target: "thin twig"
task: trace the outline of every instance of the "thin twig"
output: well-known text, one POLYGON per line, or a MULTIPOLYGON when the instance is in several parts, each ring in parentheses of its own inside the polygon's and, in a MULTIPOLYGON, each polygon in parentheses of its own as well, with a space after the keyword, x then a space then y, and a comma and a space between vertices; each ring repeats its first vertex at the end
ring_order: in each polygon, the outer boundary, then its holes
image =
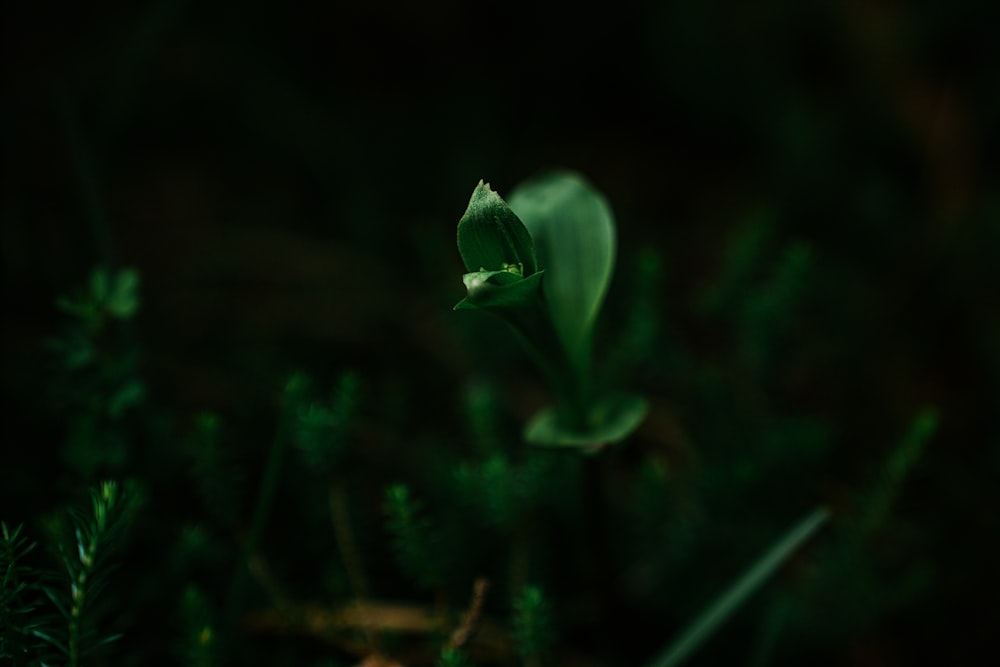
POLYGON ((452 633, 447 643, 447 647, 451 649, 458 649, 464 646, 476 631, 482 612, 489 586, 489 580, 481 576, 474 582, 473 593, 468 610, 464 615, 460 623, 452 633))
POLYGON ((362 599, 368 597, 368 586, 359 550, 354 535, 349 513, 346 493, 343 479, 338 476, 330 484, 328 495, 329 509, 336 539, 352 591, 355 597, 362 599))
MULTIPOLYGON (((441 648, 430 649, 429 638, 439 636, 444 630, 439 615, 428 606, 390 601, 367 600, 331 607, 310 603, 294 603, 284 612, 273 609, 251 612, 244 617, 244 622, 251 631, 282 636, 306 636, 326 642, 347 653, 362 658, 376 653, 360 636, 366 627, 374 627, 397 638, 398 644, 394 645, 393 656, 406 664, 421 664, 435 661, 441 648)), ((475 603, 475 591, 470 609, 477 608, 476 616, 461 624, 452 634, 464 635, 466 643, 464 649, 470 657, 484 664, 508 663, 515 656, 507 628, 482 612, 485 589, 481 593, 478 609, 475 603), (475 642, 469 640, 475 628, 475 642)))
POLYGON ((235 569, 228 594, 226 619, 231 622, 235 622, 249 575, 252 557, 256 554, 278 489, 284 453, 287 446, 288 412, 287 408, 282 410, 275 432, 274 440, 270 449, 264 472, 259 484, 257 495, 257 502, 243 546, 241 561, 235 569))

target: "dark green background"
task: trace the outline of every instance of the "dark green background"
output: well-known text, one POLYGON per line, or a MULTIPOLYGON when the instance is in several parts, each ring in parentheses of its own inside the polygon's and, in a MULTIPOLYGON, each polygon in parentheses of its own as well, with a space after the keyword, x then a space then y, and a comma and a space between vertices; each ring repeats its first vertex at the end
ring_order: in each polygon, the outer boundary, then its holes
MULTIPOLYGON (((494 374, 512 394, 513 416, 524 419, 540 402, 537 378, 503 334, 450 309, 463 294, 454 228, 477 181, 484 177, 502 194, 543 167, 558 165, 580 170, 609 198, 619 224, 619 270, 603 326, 609 340, 627 309, 630 271, 645 248, 661 259, 659 315, 683 350, 660 348, 634 383, 673 415, 695 452, 699 447, 699 409, 671 373, 700 364, 727 385, 738 316, 705 313, 704 296, 724 276, 735 231, 761 220, 772 255, 791 243, 809 244, 816 278, 794 320, 794 345, 772 362, 763 392, 770 407, 820 419, 831 431, 830 453, 802 495, 837 505, 853 484, 879 463, 921 409, 935 406, 941 424, 901 497, 898 511, 918 537, 919 552, 899 557, 927 564, 932 581, 917 600, 829 650, 833 664, 916 664, 932 655, 940 665, 987 642, 996 620, 1000 437, 1000 92, 996 2, 619 2, 601 5, 437 2, 209 3, 168 1, 145 3, 23 3, 5 12, 3 105, 3 465, 0 474, 0 516, 23 522, 79 497, 84 484, 58 462, 65 428, 50 399, 53 362, 41 342, 61 326, 54 298, 83 283, 96 264, 137 267, 143 279, 141 314, 125 336, 140 346, 149 402, 171 417, 146 428, 119 473, 146 476, 160 512, 188 496, 182 466, 156 468, 169 455, 150 452, 188 428, 195 412, 213 409, 256 433, 273 428, 275 397, 290 369, 303 368, 325 379, 349 366, 369 379, 373 400, 394 405, 399 427, 369 459, 378 480, 406 474, 422 437, 459 437, 459 398, 472 377, 494 374)), ((261 466, 267 437, 246 448, 249 470, 261 466)), ((666 642, 667 632, 639 642, 647 651, 666 642)))

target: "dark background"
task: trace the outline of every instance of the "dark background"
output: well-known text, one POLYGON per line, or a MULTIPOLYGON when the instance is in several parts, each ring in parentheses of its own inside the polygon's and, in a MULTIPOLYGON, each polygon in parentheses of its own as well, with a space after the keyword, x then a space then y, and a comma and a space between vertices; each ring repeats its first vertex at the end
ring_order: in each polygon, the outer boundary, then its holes
MULTIPOLYGON (((544 166, 578 169, 608 196, 619 222, 619 269, 603 327, 612 335, 630 292, 629 272, 644 251, 661 258, 660 312, 684 353, 663 349, 638 387, 671 408, 697 450, 698 435, 683 383, 669 376, 675 354, 716 369, 726 384, 735 317, 705 315, 704 295, 724 275, 733 238, 750 221, 765 220, 770 246, 809 245, 819 278, 797 319, 796 340, 767 389, 771 405, 816 416, 830 426, 833 445, 813 494, 830 503, 889 449, 919 410, 933 406, 941 424, 900 500, 933 581, 917 601, 836 648, 838 664, 915 664, 928 655, 943 660, 986 642, 995 611, 1000 457, 1000 238, 998 5, 993 2, 622 2, 594 5, 551 3, 202 3, 169 0, 149 3, 19 3, 4 21, 3 344, 4 458, 0 512, 8 521, 27 521, 78 496, 80 483, 58 463, 64 427, 51 405, 50 358, 42 342, 61 326, 54 298, 83 283, 94 265, 133 266, 142 274, 142 310, 127 335, 139 343, 150 400, 173 417, 159 432, 183 432, 197 411, 214 410, 257 430, 271 426, 276 391, 294 367, 326 378, 349 366, 369 378, 379 400, 399 402, 405 434, 456 433, 456 405, 467 381, 482 374, 510 379, 533 371, 502 340, 450 308, 463 294, 453 232, 474 185, 483 177, 503 194, 544 166)), ((413 463, 394 448, 414 446, 402 435, 371 457, 390 477, 413 463)), ((522 419, 539 403, 533 378, 511 412, 522 419)), ((149 483, 161 493, 185 495, 185 482, 166 473, 149 483)), ((138 451, 124 472, 149 469, 155 456, 138 451)))

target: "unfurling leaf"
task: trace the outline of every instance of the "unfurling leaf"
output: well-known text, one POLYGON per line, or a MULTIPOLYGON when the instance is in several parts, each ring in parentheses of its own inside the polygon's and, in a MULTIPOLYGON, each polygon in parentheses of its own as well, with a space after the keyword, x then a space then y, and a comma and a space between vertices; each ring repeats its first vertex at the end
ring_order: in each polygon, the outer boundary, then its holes
POLYGON ((588 364, 590 339, 594 323, 611 279, 615 255, 616 240, 613 214, 604 197, 581 176, 571 171, 555 171, 536 178, 518 187, 510 197, 510 207, 523 222, 535 244, 539 265, 546 269, 544 291, 556 330, 574 362, 581 366, 588 364))

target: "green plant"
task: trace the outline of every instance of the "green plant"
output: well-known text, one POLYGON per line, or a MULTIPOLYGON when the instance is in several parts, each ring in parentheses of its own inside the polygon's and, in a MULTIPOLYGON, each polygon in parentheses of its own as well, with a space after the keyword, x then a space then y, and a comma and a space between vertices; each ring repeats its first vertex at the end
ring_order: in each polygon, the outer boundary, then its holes
POLYGON ((412 496, 408 487, 403 484, 395 484, 387 489, 385 510, 389 529, 399 565, 420 588, 432 589, 441 585, 444 579, 443 555, 437 547, 432 525, 424 514, 422 504, 412 496))
MULTIPOLYGON (((830 538, 803 554, 801 548, 831 517, 819 508, 779 538, 790 513, 816 502, 816 480, 838 425, 781 395, 789 367, 802 363, 803 328, 826 266, 817 246, 805 241, 781 242, 767 216, 739 227, 716 280, 702 296, 700 313, 716 331, 702 356, 685 345, 665 294, 670 260, 652 246, 639 254, 612 293, 609 288, 615 253, 614 222, 604 198, 576 174, 556 171, 514 189, 509 205, 485 184, 478 185, 457 230, 468 295, 456 308, 488 311, 510 326, 549 381, 554 405, 520 425, 518 395, 500 379, 471 378, 451 408, 413 420, 404 408, 424 379, 359 360, 360 371, 335 372, 328 393, 302 372, 268 379, 269 408, 242 417, 230 406, 184 416, 183 448, 145 402, 132 329, 138 275, 97 269, 77 296, 59 301, 68 325, 56 344, 60 374, 53 383, 69 423, 76 425, 78 457, 68 457, 77 479, 114 465, 135 467, 145 483, 173 489, 173 473, 187 466, 195 492, 164 511, 172 522, 148 531, 144 546, 162 546, 164 583, 147 581, 148 599, 170 599, 177 623, 166 632, 175 657, 194 665, 232 664, 501 665, 573 664, 579 651, 595 664, 680 665, 700 650, 709 663, 727 651, 749 653, 755 666, 796 651, 798 642, 827 646, 851 636, 922 591, 930 575, 920 563, 887 577, 892 553, 880 562, 868 552, 906 531, 893 511, 938 422, 934 409, 918 414, 910 431, 854 502, 859 511, 839 510, 830 538), (150 458, 102 456, 109 435, 121 446, 149 442, 150 458), (646 399, 619 392, 639 375, 656 409, 642 433, 633 433, 646 414, 646 399), (863 612, 830 602, 849 588, 877 598, 863 612), (595 324, 604 305, 616 320, 598 339, 612 339, 607 356, 597 354, 595 324), (577 457, 634 434, 633 444, 595 457, 577 457), (805 613, 818 601, 829 611, 822 626, 805 613), (474 594, 465 612, 455 603, 472 582, 474 594), (520 435, 542 447, 519 447, 520 435), (773 577, 795 555, 795 567, 773 577)), ((3 531, 0 657, 35 665, 102 661, 94 651, 114 639, 105 610, 93 604, 102 577, 117 487, 101 485, 90 516, 74 515, 73 539, 63 550, 70 585, 54 585, 19 528, 3 531)))
POLYGON ((527 666, 545 664, 544 658, 551 648, 553 640, 549 604, 540 588, 529 585, 523 588, 513 602, 514 612, 512 632, 519 654, 527 666))
POLYGON ((515 331, 551 383, 557 405, 539 412, 525 427, 525 438, 533 444, 576 447, 593 451, 626 438, 642 421, 647 410, 644 398, 621 394, 598 384, 591 357, 595 323, 613 274, 616 240, 614 217, 604 197, 578 174, 557 170, 516 187, 508 204, 482 180, 474 190, 468 206, 458 225, 458 249, 468 272, 462 278, 469 294, 454 308, 486 310, 503 318, 515 331))
MULTIPOLYGON (((128 268, 113 272, 101 266, 92 272, 87 288, 72 295, 62 297, 57 300, 57 305, 60 310, 78 319, 87 332, 100 333, 111 319, 125 320, 135 315, 140 304, 138 293, 140 281, 138 271, 128 268)), ((77 350, 75 355, 69 356, 69 361, 82 364, 93 359, 82 350, 77 350)))
POLYGON ((139 349, 125 335, 124 326, 131 322, 139 311, 139 273, 133 269, 113 270, 99 266, 91 272, 86 287, 58 299, 55 305, 67 318, 61 333, 47 342, 56 359, 60 374, 54 392, 57 409, 66 413, 68 427, 62 457, 88 483, 103 474, 116 474, 126 465, 129 454, 127 434, 123 424, 145 398, 146 388, 138 373, 139 349))
MULTIPOLYGON (((74 539, 67 542, 61 540, 56 544, 65 570, 60 578, 47 570, 31 567, 22 562, 34 546, 21 535, 21 526, 11 530, 1 523, 3 540, 0 546, 0 566, 3 570, 2 592, 0 596, 0 619, 3 631, 0 637, 0 657, 13 660, 14 664, 45 665, 59 660, 70 667, 76 667, 102 647, 117 640, 121 635, 102 633, 97 627, 94 613, 95 599, 105 587, 112 568, 109 557, 133 508, 133 501, 115 481, 104 481, 92 490, 90 513, 70 511, 70 530, 74 539)), ((53 530, 60 533, 61 521, 57 517, 53 522, 53 530)))

